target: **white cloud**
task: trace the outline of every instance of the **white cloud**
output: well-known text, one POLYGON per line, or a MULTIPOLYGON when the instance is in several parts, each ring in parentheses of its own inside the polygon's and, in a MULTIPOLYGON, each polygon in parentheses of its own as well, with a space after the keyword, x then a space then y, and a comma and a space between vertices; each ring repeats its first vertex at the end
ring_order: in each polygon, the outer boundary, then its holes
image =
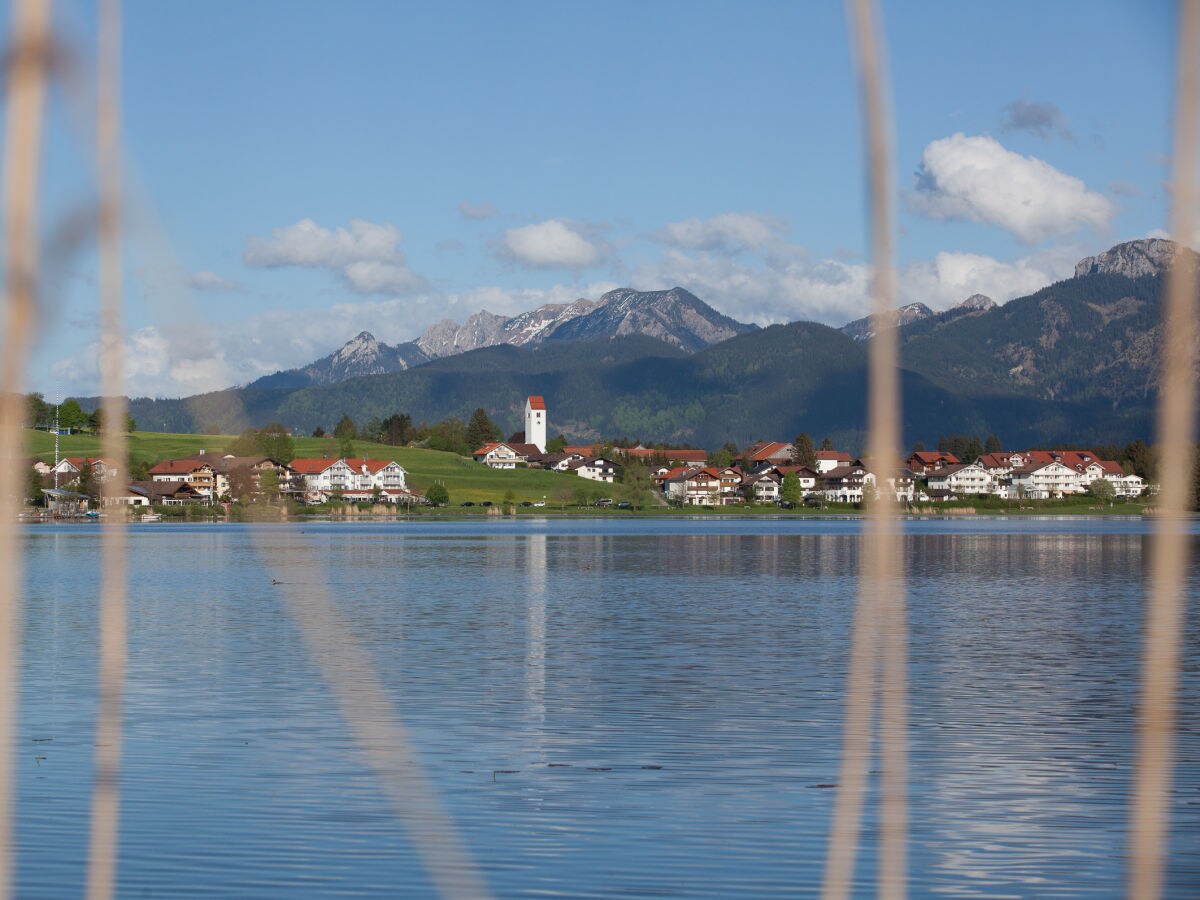
POLYGON ((528 267, 545 268, 583 269, 594 265, 600 261, 603 255, 601 247, 586 238, 573 226, 559 219, 551 219, 536 224, 510 229, 505 232, 501 249, 502 255, 528 267))
POLYGON ((189 284, 193 289, 206 292, 231 292, 239 289, 239 285, 235 282, 224 278, 210 271, 197 271, 190 277, 189 284))
MULTIPOLYGON (((512 290, 491 286, 453 294, 422 293, 406 297, 358 301, 297 314, 293 310, 275 309, 235 322, 198 326, 151 326, 134 331, 126 340, 126 379, 129 393, 135 396, 179 397, 248 383, 267 374, 304 365, 324 356, 361 331, 370 331, 382 342, 396 344, 415 339, 431 325, 447 317, 461 322, 483 308, 501 315, 513 315, 547 303, 568 303, 582 296, 594 298, 618 286, 604 281, 585 285, 559 285, 543 290, 512 290)), ((54 363, 50 371, 67 394, 90 395, 98 393, 97 346, 94 342, 83 351, 54 363)))
POLYGON ((285 227, 272 229, 270 238, 250 236, 244 252, 244 262, 249 266, 270 268, 289 267, 323 268, 337 273, 354 293, 394 295, 421 287, 423 279, 404 266, 405 258, 399 247, 402 235, 394 225, 374 223, 357 219, 350 222, 349 228, 325 229, 309 218, 285 227))
POLYGON ((466 200, 459 202, 457 209, 464 218, 471 220, 482 220, 491 218, 497 215, 498 211, 495 206, 489 203, 473 204, 466 200))
MULTIPOLYGON (((835 259, 814 259, 798 247, 788 247, 762 264, 711 254, 689 255, 673 251, 635 271, 630 281, 636 288, 650 290, 682 285, 728 316, 762 325, 810 319, 837 327, 866 314, 870 307, 870 265, 835 259)), ((1012 261, 1003 261, 980 255, 963 253, 940 253, 932 260, 918 260, 901 267, 898 273, 899 303, 922 302, 937 310, 953 306, 975 293, 983 293, 1001 303, 1072 275, 1074 263, 1082 255, 1076 248, 1057 248, 1012 261)))
POLYGON ((653 236, 656 241, 681 249, 720 252, 733 254, 748 250, 762 249, 775 242, 785 227, 785 223, 771 217, 752 213, 724 213, 705 219, 691 219, 669 224, 653 236))
POLYGON ((1083 181, 1062 172, 1042 160, 1011 152, 991 137, 959 134, 930 143, 923 152, 916 188, 908 197, 910 208, 931 218, 966 220, 1000 226, 1026 243, 1035 243, 1057 235, 1069 234, 1086 227, 1101 228, 1109 224, 1117 208, 1103 195, 1087 190, 1083 181))

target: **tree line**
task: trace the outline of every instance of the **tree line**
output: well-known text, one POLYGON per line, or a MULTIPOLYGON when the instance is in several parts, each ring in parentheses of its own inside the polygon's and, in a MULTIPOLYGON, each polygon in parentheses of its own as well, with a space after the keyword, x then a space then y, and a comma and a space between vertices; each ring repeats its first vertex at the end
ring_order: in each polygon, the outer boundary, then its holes
MULTIPOLYGON (((42 430, 51 430, 57 425, 60 430, 67 430, 72 433, 80 432, 98 434, 104 430, 103 409, 99 408, 90 413, 85 412, 77 400, 69 397, 57 406, 57 415, 55 405, 46 402, 42 392, 34 392, 25 395, 25 427, 42 430)), ((136 430, 136 421, 126 413, 125 429, 128 433, 136 430)))

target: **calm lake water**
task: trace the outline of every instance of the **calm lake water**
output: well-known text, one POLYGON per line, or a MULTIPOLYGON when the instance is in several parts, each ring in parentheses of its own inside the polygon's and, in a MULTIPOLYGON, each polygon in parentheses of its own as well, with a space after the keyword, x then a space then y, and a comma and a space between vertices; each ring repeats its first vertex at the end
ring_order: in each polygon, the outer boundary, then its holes
MULTIPOLYGON (((432 889, 297 628, 287 597, 325 583, 402 717, 435 788, 492 891, 502 897, 811 897, 819 885, 838 768, 843 690, 860 539, 858 521, 682 520, 553 520, 262 525, 134 525, 119 882, 122 897, 422 896, 432 889)), ((1147 546, 1146 526, 1136 519, 912 522, 907 525, 911 675, 911 871, 913 896, 1094 898, 1121 896, 1147 546)), ((94 734, 99 530, 88 526, 43 526, 23 530, 27 566, 17 778, 18 893, 22 898, 83 895, 94 734)), ((1192 572, 1169 881, 1171 897, 1200 897, 1200 578, 1192 572)), ((857 876, 863 895, 873 893, 875 822, 867 820, 857 876)))

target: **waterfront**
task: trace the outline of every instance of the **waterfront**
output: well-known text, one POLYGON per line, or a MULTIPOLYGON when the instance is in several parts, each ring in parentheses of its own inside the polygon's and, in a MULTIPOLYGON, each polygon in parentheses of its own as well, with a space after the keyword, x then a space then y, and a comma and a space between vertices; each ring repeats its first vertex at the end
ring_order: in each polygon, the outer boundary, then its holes
MULTIPOLYGON (((680 520, 567 520, 134 526, 131 531, 130 639, 120 866, 121 895, 300 896, 419 893, 429 887, 303 644, 277 580, 327 583, 398 707, 433 781, 493 891, 500 896, 792 896, 813 894, 819 881, 840 745, 841 704, 861 523, 855 520, 680 520)), ((907 522, 911 665, 911 867, 913 896, 1120 897, 1148 524, 1138 519, 1047 519, 907 522)), ((27 570, 18 764, 18 895, 75 896, 83 882, 92 751, 99 531, 87 526, 37 526, 23 529, 27 570)), ((1200 636, 1193 573, 1181 715, 1169 895, 1190 898, 1200 887, 1200 636)), ((858 870, 864 890, 874 883, 869 847, 858 870)))

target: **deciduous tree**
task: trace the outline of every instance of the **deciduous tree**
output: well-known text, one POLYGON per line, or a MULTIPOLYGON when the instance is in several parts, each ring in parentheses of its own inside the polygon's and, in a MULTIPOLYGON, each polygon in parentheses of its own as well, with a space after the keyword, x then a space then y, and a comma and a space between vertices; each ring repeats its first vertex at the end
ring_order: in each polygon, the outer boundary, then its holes
POLYGON ((781 485, 780 496, 781 500, 790 503, 794 505, 800 503, 802 498, 802 487, 799 478, 795 472, 788 472, 784 477, 781 485))

